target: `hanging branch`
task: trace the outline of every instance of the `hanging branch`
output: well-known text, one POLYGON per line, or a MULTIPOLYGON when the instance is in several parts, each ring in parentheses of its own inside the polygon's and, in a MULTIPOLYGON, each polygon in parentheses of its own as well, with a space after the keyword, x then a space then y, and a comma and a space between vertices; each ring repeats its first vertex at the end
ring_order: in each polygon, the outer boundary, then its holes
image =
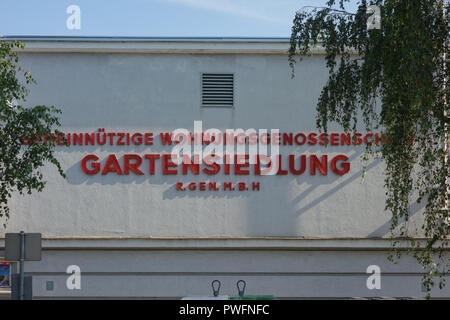
POLYGON ((449 86, 445 85, 448 78, 449 60, 447 55, 449 40, 449 4, 441 0, 427 0, 399 1, 395 0, 359 1, 357 13, 353 14, 346 12, 344 5, 348 0, 329 0, 326 7, 315 8, 309 12, 302 10, 296 13, 293 23, 289 54, 289 62, 293 72, 297 57, 310 56, 312 48, 319 45, 324 48, 326 65, 329 71, 328 81, 323 88, 317 103, 317 127, 326 132, 329 122, 334 122, 342 126, 345 131, 354 130, 361 124, 369 131, 378 128, 384 132, 388 142, 378 148, 368 145, 365 156, 379 156, 384 160, 385 168, 386 211, 391 213, 391 237, 393 241, 393 252, 400 257, 399 240, 409 239, 411 251, 424 270, 423 282, 429 295, 431 288, 435 285, 434 278, 439 274, 439 287, 444 286, 444 277, 449 269, 448 244, 450 233, 450 218, 448 204, 448 197, 450 169, 447 161, 448 153, 447 149, 449 128, 449 86), (422 230, 413 230, 411 223, 411 203, 424 201, 422 230), (380 9, 380 29, 367 29, 368 9, 371 4, 380 9), (338 4, 340 10, 330 8, 338 4))

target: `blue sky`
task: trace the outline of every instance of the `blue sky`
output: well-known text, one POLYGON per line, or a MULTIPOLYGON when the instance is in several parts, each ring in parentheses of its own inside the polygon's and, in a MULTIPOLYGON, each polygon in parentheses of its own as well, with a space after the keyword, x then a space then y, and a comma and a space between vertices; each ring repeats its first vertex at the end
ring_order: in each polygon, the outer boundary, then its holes
MULTIPOLYGON (((51 35, 74 36, 154 36, 165 37, 188 36, 198 37, 202 36, 281 37, 288 37, 295 12, 304 5, 325 6, 326 0, 69 0, 41 0, 37 1, 29 0, 0 0, 0 35, 51 35), (68 5, 78 5, 81 10, 81 30, 69 30, 66 26, 66 21, 69 16, 66 12, 68 5)), ((355 11, 355 5, 348 5, 349 11, 355 11)))

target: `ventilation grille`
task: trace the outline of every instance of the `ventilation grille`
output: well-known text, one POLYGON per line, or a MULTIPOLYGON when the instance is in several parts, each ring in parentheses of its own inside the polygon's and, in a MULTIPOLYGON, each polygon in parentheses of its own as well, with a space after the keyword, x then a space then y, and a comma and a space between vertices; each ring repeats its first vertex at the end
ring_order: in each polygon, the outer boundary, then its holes
POLYGON ((206 74, 202 74, 202 99, 201 103, 203 107, 233 107, 234 95, 234 75, 232 74, 204 73, 206 74))

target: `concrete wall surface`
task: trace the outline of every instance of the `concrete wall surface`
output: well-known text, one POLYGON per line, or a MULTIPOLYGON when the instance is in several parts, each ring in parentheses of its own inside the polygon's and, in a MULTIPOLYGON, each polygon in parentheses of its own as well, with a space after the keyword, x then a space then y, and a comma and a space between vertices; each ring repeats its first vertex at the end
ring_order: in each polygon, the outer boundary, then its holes
MULTIPOLYGON (((154 145, 108 145, 57 147, 57 155, 68 177, 61 178, 54 167, 48 166, 42 171, 49 182, 43 192, 24 196, 15 195, 10 204, 12 215, 5 232, 42 232, 44 240, 43 261, 27 263, 26 271, 33 274, 33 289, 35 298, 176 298, 195 295, 211 295, 211 280, 222 280, 222 294, 236 295, 235 283, 240 279, 247 281, 247 294, 271 294, 279 298, 336 297, 340 298, 382 296, 423 297, 420 282, 421 272, 412 258, 406 258, 397 266, 387 261, 390 216, 384 209, 385 201, 383 165, 379 159, 367 162, 367 174, 362 184, 363 164, 360 159, 365 146, 279 146, 285 162, 288 155, 328 155, 329 159, 339 154, 347 155, 352 169, 341 176, 330 169, 327 175, 309 173, 268 176, 218 174, 213 176, 188 174, 162 175, 160 161, 156 166, 156 174, 150 176, 147 162, 143 164, 144 175, 118 175, 114 173, 88 175, 81 169, 81 160, 88 154, 97 154, 103 166, 109 154, 115 154, 121 163, 125 154, 169 153, 172 147, 162 145, 157 134, 181 128, 193 130, 195 120, 201 120, 204 128, 278 129, 282 132, 316 132, 315 108, 319 94, 329 75, 322 55, 314 55, 297 64, 294 80, 285 53, 202 52, 200 48, 186 52, 105 52, 43 49, 39 51, 31 42, 32 50, 20 52, 21 65, 35 77, 38 86, 31 87, 27 105, 53 105, 62 109, 62 131, 96 133, 102 127, 107 132, 154 132, 154 145), (201 73, 234 73, 234 108, 201 108, 201 73), (260 191, 176 191, 176 182, 231 182, 260 183, 260 191), (82 272, 82 290, 68 290, 65 285, 67 265, 79 265, 82 272), (367 267, 374 264, 380 266, 382 273, 382 290, 370 290, 366 288, 367 267), (53 281, 54 290, 48 290, 48 281, 53 281)), ((414 204, 411 208, 411 231, 420 226, 422 207, 414 204)), ((435 291, 436 297, 450 297, 450 290, 435 291)), ((342 132, 340 128, 331 126, 329 132, 342 132)))

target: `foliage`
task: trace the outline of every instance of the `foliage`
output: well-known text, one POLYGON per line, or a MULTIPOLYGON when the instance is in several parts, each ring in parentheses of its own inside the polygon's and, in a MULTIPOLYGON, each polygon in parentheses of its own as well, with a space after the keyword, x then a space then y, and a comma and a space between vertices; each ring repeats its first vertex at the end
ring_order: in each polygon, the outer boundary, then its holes
POLYGON ((18 103, 25 102, 28 92, 26 85, 36 83, 30 74, 18 65, 18 56, 16 50, 24 47, 20 42, 10 42, 0 41, 0 48, 0 218, 3 217, 5 227, 10 214, 8 202, 14 192, 31 194, 32 190, 42 191, 46 183, 40 169, 48 162, 53 163, 64 178, 65 176, 60 164, 54 156, 55 140, 55 134, 60 133, 55 128, 60 126, 58 115, 62 112, 56 108, 41 105, 33 107, 24 107, 18 103), (32 141, 27 141, 29 137, 33 137, 32 141))
POLYGON ((383 131, 388 140, 380 148, 368 145, 365 156, 380 156, 385 162, 386 211, 391 212, 391 236, 393 240, 393 252, 400 256, 399 239, 408 239, 415 257, 426 271, 423 281, 428 293, 434 285, 434 275, 440 275, 440 288, 448 269, 449 258, 444 252, 448 246, 450 223, 448 200, 450 166, 448 162, 449 126, 449 87, 447 83, 449 66, 448 48, 449 40, 449 4, 435 0, 418 0, 410 1, 398 0, 358 1, 358 11, 354 14, 345 11, 345 0, 328 0, 326 7, 298 11, 293 22, 289 59, 293 72, 297 53, 301 57, 311 55, 311 49, 323 45, 329 78, 320 95, 317 106, 317 126, 326 132, 329 122, 336 122, 347 131, 356 130, 359 120, 368 132, 377 129, 383 131), (419 235, 408 228, 411 216, 410 207, 414 201, 425 203, 422 230, 423 241, 416 241, 419 235), (381 10, 381 29, 368 30, 366 24, 369 16, 367 12, 368 5, 377 5, 381 10))

